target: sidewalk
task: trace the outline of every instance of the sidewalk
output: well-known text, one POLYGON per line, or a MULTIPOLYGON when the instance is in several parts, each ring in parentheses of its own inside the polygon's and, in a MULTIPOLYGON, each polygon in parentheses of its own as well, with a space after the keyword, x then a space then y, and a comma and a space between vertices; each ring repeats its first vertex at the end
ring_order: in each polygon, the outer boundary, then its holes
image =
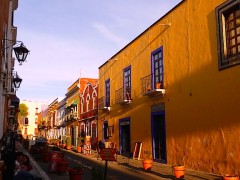
MULTIPOLYGON (((139 171, 139 173, 145 173, 143 169, 142 162, 141 160, 136 160, 131 158, 125 157, 121 155, 117 155, 117 162, 111 162, 113 163, 109 164, 110 166, 114 164, 114 165, 118 165, 118 168, 121 168, 121 166, 124 166, 133 170, 139 171)), ((152 169, 150 173, 148 171, 147 173, 152 174, 158 176, 160 180, 161 179, 175 179, 174 174, 173 176, 172 166, 164 164, 159 163, 157 162, 153 162, 152 169)), ((183 179, 190 180, 218 180, 222 179, 221 176, 215 174, 207 173, 189 169, 186 169, 185 176, 185 178, 183 179)), ((94 152, 90 155, 92 156, 86 156, 82 154, 78 154, 81 156, 85 156, 85 158, 90 158, 98 161, 102 161, 100 157, 99 159, 96 151, 92 151, 94 152)))
MULTIPOLYGON (((152 172, 145 172, 142 167, 142 162, 141 160, 137 160, 119 155, 117 155, 117 162, 110 162, 108 163, 108 167, 110 168, 127 171, 133 172, 133 171, 146 176, 147 174, 149 177, 149 179, 166 179, 170 180, 175 178, 172 171, 172 167, 170 165, 162 164, 155 162, 153 162, 152 172)), ((48 163, 37 162, 28 154, 31 160, 31 162, 34 166, 34 168, 36 171, 36 175, 41 176, 43 180, 55 179, 62 180, 67 180, 69 179, 68 174, 64 175, 59 175, 54 173, 52 174, 48 173, 48 163)), ((214 174, 206 173, 194 170, 188 169, 186 169, 185 176, 184 180, 218 180, 222 179, 221 176, 214 174)), ((92 154, 88 156, 69 150, 61 149, 61 151, 67 154, 69 153, 74 155, 81 156, 81 158, 95 162, 95 163, 104 164, 104 160, 103 162, 98 156, 96 151, 92 151, 92 154)), ((91 177, 87 175, 82 179, 88 179, 91 177)), ((91 170, 89 167, 89 174, 91 170)), ((25 151, 26 152, 22 151, 27 154, 26 149, 25 151)), ((113 176, 111 179, 115 179, 113 176)), ((72 161, 74 161, 73 158, 72 161)))
POLYGON ((24 149, 21 143, 17 141, 15 141, 16 150, 24 153, 24 154, 28 155, 28 156, 30 160, 30 162, 33 168, 31 171, 31 174, 35 176, 36 177, 42 178, 42 180, 50 180, 50 178, 48 176, 42 169, 34 159, 28 152, 26 149, 24 149))

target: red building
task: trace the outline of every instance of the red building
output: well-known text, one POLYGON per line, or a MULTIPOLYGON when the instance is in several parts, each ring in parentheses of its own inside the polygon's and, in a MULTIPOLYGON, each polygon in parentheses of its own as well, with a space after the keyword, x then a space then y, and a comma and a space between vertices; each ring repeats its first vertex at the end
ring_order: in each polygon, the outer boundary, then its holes
POLYGON ((98 141, 97 136, 97 130, 98 110, 98 80, 96 79, 86 79, 89 82, 83 81, 84 79, 80 79, 82 80, 80 86, 80 92, 82 92, 80 95, 80 115, 79 128, 80 136, 85 138, 86 137, 90 137, 92 150, 93 149, 95 149, 98 141))

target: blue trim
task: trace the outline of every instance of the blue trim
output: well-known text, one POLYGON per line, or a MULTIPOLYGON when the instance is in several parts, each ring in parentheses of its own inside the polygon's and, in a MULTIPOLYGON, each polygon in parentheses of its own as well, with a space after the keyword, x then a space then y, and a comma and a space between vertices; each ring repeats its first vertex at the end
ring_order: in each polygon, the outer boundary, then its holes
POLYGON ((105 79, 105 99, 104 106, 109 107, 110 107, 110 97, 111 99, 110 94, 110 79, 109 77, 106 81, 105 79), (107 104, 107 83, 109 83, 109 104, 107 104))
POLYGON ((129 70, 130 70, 130 79, 131 77, 130 84, 130 88, 132 85, 132 78, 131 65, 129 65, 129 66, 123 69, 123 84, 124 92, 126 87, 125 86, 125 72, 129 70))
MULTIPOLYGON (((153 126, 154 128, 154 116, 159 115, 165 115, 165 110, 161 110, 163 111, 153 112, 151 114, 151 130, 152 134, 151 132, 152 138, 151 136, 152 142, 152 151, 153 159, 155 159, 155 150, 154 152, 155 147, 154 140, 155 134, 153 126)), ((167 151, 166 147, 167 149, 166 145, 167 147, 166 140, 166 121, 164 117, 164 130, 165 146, 165 150, 166 160, 163 160, 159 162, 167 164, 167 151)))
POLYGON ((162 77, 163 75, 162 83, 163 85, 161 85, 163 89, 164 87, 163 88, 164 83, 164 65, 163 50, 163 46, 160 47, 152 52, 151 53, 151 60, 150 58, 151 62, 151 76, 152 76, 151 78, 152 88, 155 89, 154 84, 155 79, 153 78, 155 78, 154 75, 155 75, 154 72, 154 65, 153 63, 154 59, 154 55, 160 52, 161 52, 162 56, 162 77))
MULTIPOLYGON (((123 122, 129 122, 130 126, 130 128, 131 129, 131 128, 130 117, 125 118, 119 119, 119 146, 120 148, 119 149, 121 155, 122 151, 122 142, 121 137, 122 133, 121 124, 123 122)), ((130 130, 130 135, 131 134, 131 130, 130 130)), ((131 136, 130 139, 131 141, 131 136)), ((131 150, 131 147, 130 148, 131 150)))

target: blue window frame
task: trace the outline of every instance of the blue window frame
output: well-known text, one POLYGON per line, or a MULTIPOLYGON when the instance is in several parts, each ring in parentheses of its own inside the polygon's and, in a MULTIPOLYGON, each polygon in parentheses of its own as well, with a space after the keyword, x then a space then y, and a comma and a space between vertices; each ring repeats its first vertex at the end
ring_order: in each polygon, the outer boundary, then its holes
POLYGON ((219 66, 219 70, 220 70, 240 64, 240 1, 238 0, 228 0, 223 3, 216 8, 217 30, 218 46, 219 66))
POLYGON ((109 79, 105 81, 105 105, 106 107, 110 107, 110 79, 109 79))
POLYGON ((165 87, 163 87, 164 81, 164 75, 163 58, 163 47, 161 47, 151 53, 151 57, 152 71, 152 83, 155 90, 156 88, 156 84, 159 83, 160 83, 160 87, 163 88, 165 87))
POLYGON ((123 93, 124 93, 123 95, 124 99, 129 100, 131 100, 131 66, 128 66, 128 67, 124 69, 124 73, 123 77, 124 75, 124 80, 123 85, 124 83, 123 88, 123 93))

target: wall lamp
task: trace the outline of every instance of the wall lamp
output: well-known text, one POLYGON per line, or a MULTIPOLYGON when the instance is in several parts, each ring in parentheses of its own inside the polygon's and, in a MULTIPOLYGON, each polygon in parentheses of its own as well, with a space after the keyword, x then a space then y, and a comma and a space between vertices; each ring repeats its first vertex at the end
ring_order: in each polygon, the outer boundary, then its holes
POLYGON ((16 71, 16 75, 13 79, 13 83, 15 88, 18 89, 19 88, 22 81, 22 80, 18 75, 16 71))
POLYGON ((17 59, 19 63, 19 65, 22 65, 23 61, 24 63, 26 59, 29 52, 29 50, 24 46, 22 41, 17 41, 5 39, 3 41, 5 45, 7 41, 8 42, 12 43, 12 45, 4 47, 3 51, 4 50, 5 50, 11 47, 13 47, 13 48, 14 51, 17 59), (14 47, 12 46, 16 46, 14 47))

